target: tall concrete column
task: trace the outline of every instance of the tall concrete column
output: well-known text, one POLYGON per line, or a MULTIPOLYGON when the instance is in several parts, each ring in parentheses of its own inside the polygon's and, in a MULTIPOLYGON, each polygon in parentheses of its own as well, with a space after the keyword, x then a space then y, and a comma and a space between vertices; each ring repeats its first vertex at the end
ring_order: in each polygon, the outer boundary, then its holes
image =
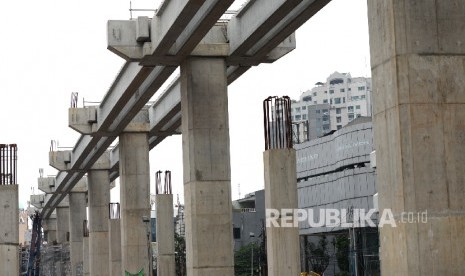
POLYGON ((83 257, 83 222, 86 218, 86 194, 83 192, 71 192, 69 195, 70 215, 69 217, 70 233, 70 252, 71 272, 73 276, 77 275, 78 268, 82 267, 83 257))
POLYGON ((120 219, 109 219, 109 238, 110 252, 109 275, 114 276, 121 275, 122 271, 121 264, 122 266, 121 255, 121 234, 120 219))
POLYGON ((157 225, 156 232, 158 252, 157 263, 157 275, 176 276, 175 263, 174 229, 174 223, 173 198, 173 194, 158 194, 155 196, 157 225))
POLYGON ((42 220, 42 226, 44 230, 44 233, 45 239, 49 245, 56 241, 56 219, 54 218, 50 218, 42 220))
POLYGON ((233 258, 232 213, 230 177, 230 152, 227 89, 225 62, 223 58, 200 57, 189 57, 181 65, 181 92, 184 188, 186 233, 187 275, 234 275, 233 258))
POLYGON ((0 260, 0 266, 1 274, 7 276, 14 276, 19 275, 19 254, 18 250, 19 240, 19 227, 18 190, 18 185, 0 185, 0 260))
MULTIPOLYGON (((294 149, 284 148, 278 149, 270 149, 264 152, 265 199, 265 209, 275 209, 279 211, 283 209, 297 209, 297 191, 296 168, 296 154, 294 149)), ((267 241, 267 248, 268 276, 294 275, 299 275, 300 271, 299 250, 299 236, 298 227, 276 227, 271 223, 266 227, 267 241)))
POLYGON ((89 259, 89 238, 88 236, 84 236, 83 239, 83 275, 85 276, 90 275, 89 264, 90 260, 89 259))
POLYGON ((93 169, 88 171, 88 183, 89 227, 89 268, 90 274, 94 276, 101 275, 108 275, 109 259, 109 235, 108 228, 109 214, 108 207, 110 199, 110 183, 109 170, 101 170, 93 169))
POLYGON ((57 243, 66 243, 70 240, 68 240, 69 234, 69 207, 62 207, 58 206, 56 209, 57 216, 56 221, 56 239, 57 243))
POLYGON ((377 182, 379 194, 379 210, 391 209, 397 222, 395 227, 385 226, 380 229, 381 263, 381 275, 461 275, 465 269, 465 196, 465 84, 464 80, 465 72, 465 1, 404 1, 392 0, 386 1, 368 0, 368 7, 374 106, 374 127, 377 164, 377 182), (401 223, 402 214, 413 214, 413 223, 401 223), (418 213, 427 211, 427 222, 418 221, 418 213))
POLYGON ((147 226, 143 221, 143 217, 150 218, 150 190, 149 183, 150 179, 149 172, 149 151, 148 136, 147 132, 124 132, 119 137, 120 182, 121 226, 121 242, 122 264, 122 272, 126 271, 134 274, 142 269, 147 276, 149 273, 149 245, 147 235, 147 226))

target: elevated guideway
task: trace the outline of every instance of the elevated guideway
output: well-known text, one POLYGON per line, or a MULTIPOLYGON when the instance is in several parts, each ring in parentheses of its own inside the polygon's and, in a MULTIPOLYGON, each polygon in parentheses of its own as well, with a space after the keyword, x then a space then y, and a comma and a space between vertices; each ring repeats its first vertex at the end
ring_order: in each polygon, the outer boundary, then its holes
MULTIPOLYGON (((79 108, 70 108, 70 126, 83 134, 72 151, 65 153, 66 157, 62 162, 56 158, 61 152, 50 152, 51 163, 63 163, 57 166, 61 172, 56 176, 55 193, 43 204, 42 217, 48 217, 57 205, 94 164, 132 120, 137 117, 141 120, 147 120, 150 126, 149 133, 149 144, 151 149, 161 142, 165 137, 180 133, 181 119, 181 101, 179 77, 174 80, 152 106, 144 108, 149 99, 155 94, 183 60, 189 55, 200 55, 225 56, 227 64, 227 84, 232 83, 250 68, 261 63, 271 63, 293 50, 295 46, 295 30, 304 23, 329 2, 329 0, 304 1, 276 0, 261 0, 249 1, 229 20, 219 20, 233 1, 197 1, 196 5, 187 1, 165 1, 152 19, 144 17, 133 20, 108 21, 108 49, 127 60, 111 87, 98 107, 79 108)), ((111 167, 110 172, 112 181, 118 177, 118 145, 110 150, 111 167)))

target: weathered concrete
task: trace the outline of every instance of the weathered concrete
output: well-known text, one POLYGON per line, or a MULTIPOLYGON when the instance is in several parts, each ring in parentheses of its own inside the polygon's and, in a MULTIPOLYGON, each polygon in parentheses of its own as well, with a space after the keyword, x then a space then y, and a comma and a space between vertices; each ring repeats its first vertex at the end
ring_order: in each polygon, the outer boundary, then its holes
POLYGON ((230 154, 227 91, 225 61, 221 58, 211 58, 189 57, 181 65, 181 95, 182 117, 183 159, 186 229, 187 275, 234 275, 233 260, 232 215, 230 177, 230 154))
POLYGON ((77 269, 82 266, 83 258, 83 222, 86 218, 86 194, 82 192, 78 193, 73 192, 69 194, 70 214, 69 218, 70 232, 70 253, 71 271, 73 276, 77 275, 77 269))
MULTIPOLYGON (((265 208, 281 210, 284 209, 298 209, 297 192, 296 167, 296 154, 294 149, 285 149, 271 149, 264 152, 265 199, 265 208)), ((299 236, 298 227, 274 227, 272 224, 266 227, 267 241, 267 250, 268 276, 299 275, 300 271, 299 250, 299 236)))
POLYGON ((175 258, 174 235, 174 223, 173 198, 173 194, 159 194, 155 196, 156 212, 157 223, 156 232, 158 250, 157 265, 157 275, 176 276, 175 265, 175 258))
POLYGON ((57 243, 66 243, 70 240, 68 240, 69 234, 69 207, 59 207, 55 209, 57 213, 56 224, 56 239, 57 243))
POLYGON ((0 185, 0 253, 0 264, 1 274, 7 276, 14 276, 19 275, 19 253, 18 249, 19 239, 19 222, 18 195, 18 185, 0 185))
POLYGON ((109 219, 109 238, 110 252, 109 275, 122 275, 122 271, 121 264, 122 263, 121 256, 121 236, 120 219, 109 219))
POLYGON ((45 240, 50 244, 56 241, 56 230, 57 228, 56 219, 49 218, 47 219, 42 220, 42 225, 44 232, 45 240))
POLYGON ((89 264, 90 260, 89 259, 89 237, 83 237, 83 275, 90 275, 89 264))
POLYGON ((149 246, 147 236, 147 226, 143 221, 143 217, 150 218, 150 189, 149 184, 150 180, 148 136, 147 132, 135 133, 124 132, 119 136, 120 172, 121 235, 122 257, 122 270, 135 273, 143 269, 146 274, 149 270, 149 246))
POLYGON ((465 1, 383 1, 369 0, 368 4, 369 24, 373 83, 375 142, 377 162, 377 179, 380 212, 387 208, 391 209, 397 221, 397 227, 384 226, 380 229, 381 263, 381 275, 461 275, 465 269, 465 200, 465 95, 464 91, 465 59, 465 1), (411 212, 415 219, 415 223, 404 223, 400 221, 403 212, 411 212), (427 211, 427 223, 418 222, 417 214, 427 211))
POLYGON ((110 187, 109 170, 90 170, 88 174, 89 225, 89 270, 91 275, 108 275, 109 259, 109 235, 108 230, 109 212, 108 208, 110 199, 110 187))

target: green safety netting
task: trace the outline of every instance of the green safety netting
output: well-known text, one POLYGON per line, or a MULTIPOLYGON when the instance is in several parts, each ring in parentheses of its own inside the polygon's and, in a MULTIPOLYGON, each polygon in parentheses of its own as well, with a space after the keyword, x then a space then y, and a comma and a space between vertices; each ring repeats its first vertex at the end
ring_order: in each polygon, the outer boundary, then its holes
POLYGON ((135 274, 130 273, 126 271, 125 272, 125 276, 144 276, 144 269, 141 269, 140 271, 135 274))

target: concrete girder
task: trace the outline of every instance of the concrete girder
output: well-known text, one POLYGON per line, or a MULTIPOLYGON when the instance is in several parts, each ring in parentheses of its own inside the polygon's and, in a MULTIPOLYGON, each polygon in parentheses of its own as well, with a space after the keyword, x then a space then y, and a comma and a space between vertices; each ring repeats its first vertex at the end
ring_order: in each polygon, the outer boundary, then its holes
POLYGON ((246 6, 245 11, 240 11, 236 16, 232 18, 228 25, 228 32, 231 49, 231 56, 253 56, 256 60, 264 59, 275 48, 281 43, 291 36, 293 32, 326 5, 331 0, 256 0, 251 4, 246 6))

